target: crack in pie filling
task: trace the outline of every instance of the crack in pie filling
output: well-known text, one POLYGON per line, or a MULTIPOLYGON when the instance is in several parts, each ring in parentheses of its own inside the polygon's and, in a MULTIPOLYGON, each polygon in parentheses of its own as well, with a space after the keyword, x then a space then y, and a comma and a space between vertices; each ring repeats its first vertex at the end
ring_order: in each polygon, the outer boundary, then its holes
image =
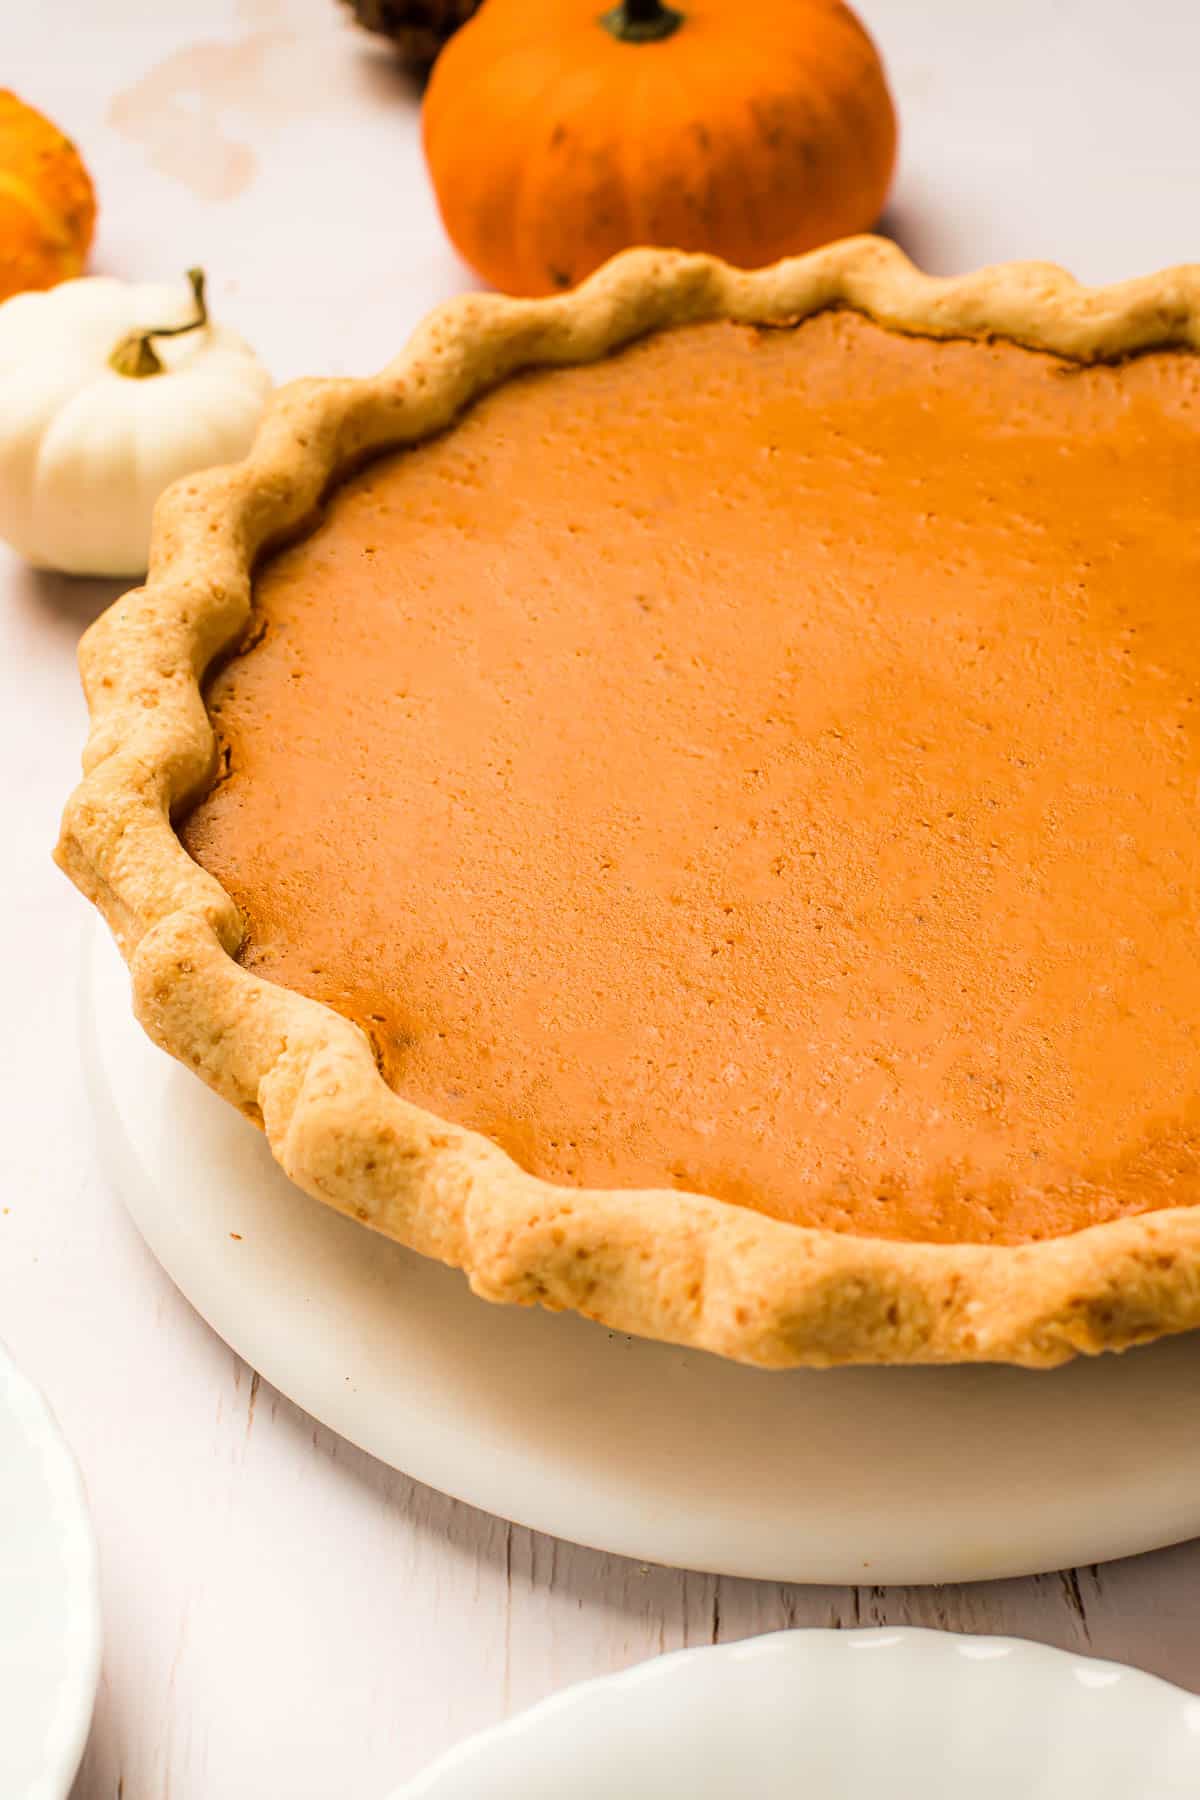
POLYGON ((225 772, 181 823, 183 844, 241 908, 245 969, 326 1004, 363 1027, 389 1086, 439 1117, 485 1134, 532 1174, 569 1187, 687 1189, 797 1225, 908 1243, 1017 1245, 1200 1199, 1200 538, 1196 526, 1200 362, 1181 347, 1085 364, 1003 340, 902 333, 841 306, 769 329, 710 319, 645 337, 587 366, 523 372, 484 396, 442 435, 371 461, 336 488, 311 532, 258 567, 251 634, 206 687, 225 772))

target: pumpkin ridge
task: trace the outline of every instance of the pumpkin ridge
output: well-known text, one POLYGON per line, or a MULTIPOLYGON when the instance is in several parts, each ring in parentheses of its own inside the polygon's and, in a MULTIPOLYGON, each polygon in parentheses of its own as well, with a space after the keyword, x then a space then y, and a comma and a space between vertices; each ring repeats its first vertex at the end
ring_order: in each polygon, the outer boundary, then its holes
MULTIPOLYGON (((516 227, 514 235, 520 242, 520 223, 525 216, 538 211, 544 200, 537 190, 538 177, 552 172, 553 164, 547 160, 540 164, 531 158, 522 170, 513 197, 513 215, 516 227)), ((546 79, 537 96, 534 110, 539 110, 541 101, 559 90, 560 77, 556 69, 546 79)), ((556 111, 551 111, 555 121, 551 127, 549 115, 545 122, 549 129, 549 146, 552 151, 555 134, 562 127, 556 111)), ((561 282, 551 281, 551 288, 571 286, 573 281, 569 278, 561 282)), ((536 280, 540 278, 536 273, 532 279, 536 280)))
POLYGON ((41 233, 56 250, 67 253, 71 248, 71 239, 62 222, 55 215, 53 210, 36 191, 29 181, 21 178, 10 170, 0 168, 0 193, 9 197, 27 212, 41 233))

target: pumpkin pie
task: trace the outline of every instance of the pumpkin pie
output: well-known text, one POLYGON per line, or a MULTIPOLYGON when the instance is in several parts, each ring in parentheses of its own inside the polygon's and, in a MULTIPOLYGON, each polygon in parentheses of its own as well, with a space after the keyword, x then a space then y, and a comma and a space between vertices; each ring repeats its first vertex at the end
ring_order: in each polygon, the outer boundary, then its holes
POLYGON ((613 1326, 765 1365, 998 1360, 1041 1366, 1200 1324, 1200 553, 1194 495, 1200 414, 1200 270, 1089 291, 1044 264, 936 281, 877 239, 856 239, 756 274, 669 252, 630 252, 567 297, 527 303, 476 295, 439 310, 380 378, 299 383, 281 393, 247 462, 180 483, 159 506, 149 580, 87 633, 81 659, 93 719, 83 782, 67 809, 58 857, 111 923, 132 968, 136 1011, 151 1036, 264 1128, 277 1161, 311 1195, 466 1274, 480 1296, 577 1310, 613 1326))

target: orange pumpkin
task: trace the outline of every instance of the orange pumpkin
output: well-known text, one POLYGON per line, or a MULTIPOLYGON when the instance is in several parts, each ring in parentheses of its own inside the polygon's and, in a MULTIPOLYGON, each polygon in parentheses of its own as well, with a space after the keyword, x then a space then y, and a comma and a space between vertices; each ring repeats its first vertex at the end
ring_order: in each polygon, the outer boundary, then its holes
POLYGON ((739 266, 757 266, 872 226, 884 205, 895 161, 896 119, 882 63, 862 24, 839 0, 622 0, 606 12, 602 0, 489 0, 449 43, 435 66, 423 109, 425 151, 445 227, 460 254, 488 281, 513 294, 543 294, 572 286, 614 253, 637 243, 709 251, 739 266))
POLYGON ((27 289, 43 289, 82 272, 94 230, 96 207, 91 180, 73 144, 47 119, 8 90, 0 90, 0 300, 27 289))

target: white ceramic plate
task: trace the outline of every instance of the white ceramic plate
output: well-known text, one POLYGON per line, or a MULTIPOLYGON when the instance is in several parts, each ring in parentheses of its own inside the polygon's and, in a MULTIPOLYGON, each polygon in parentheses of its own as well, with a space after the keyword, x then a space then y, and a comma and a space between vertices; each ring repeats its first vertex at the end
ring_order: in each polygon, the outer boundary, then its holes
POLYGON ((390 1244, 306 1197, 277 1170, 258 1131, 147 1041, 131 1015, 126 971, 106 934, 97 926, 85 970, 83 1042, 106 1164, 152 1250, 208 1323, 274 1385, 342 1435, 417 1479, 515 1522, 639 1560, 801 1582, 897 1584, 1009 1576, 1105 1560, 1181 1540, 1200 1532, 1200 1434, 1195 1424, 1200 1335, 1046 1374, 994 1368, 766 1373, 608 1332, 573 1316, 491 1306, 473 1297, 461 1276, 390 1244))
POLYGON ((96 1550, 80 1473, 43 1397, 16 1368, 0 1345, 0 1794, 7 1800, 65 1800, 82 1756, 93 1708, 100 1663, 100 1617, 96 1550))
POLYGON ((1200 1700, 1140 1672, 1019 1641, 914 1631, 795 1631, 663 1657, 616 1676, 578 1686, 460 1747, 394 1795, 394 1800, 671 1800, 916 1800, 1191 1800, 1200 1792, 1200 1700))

